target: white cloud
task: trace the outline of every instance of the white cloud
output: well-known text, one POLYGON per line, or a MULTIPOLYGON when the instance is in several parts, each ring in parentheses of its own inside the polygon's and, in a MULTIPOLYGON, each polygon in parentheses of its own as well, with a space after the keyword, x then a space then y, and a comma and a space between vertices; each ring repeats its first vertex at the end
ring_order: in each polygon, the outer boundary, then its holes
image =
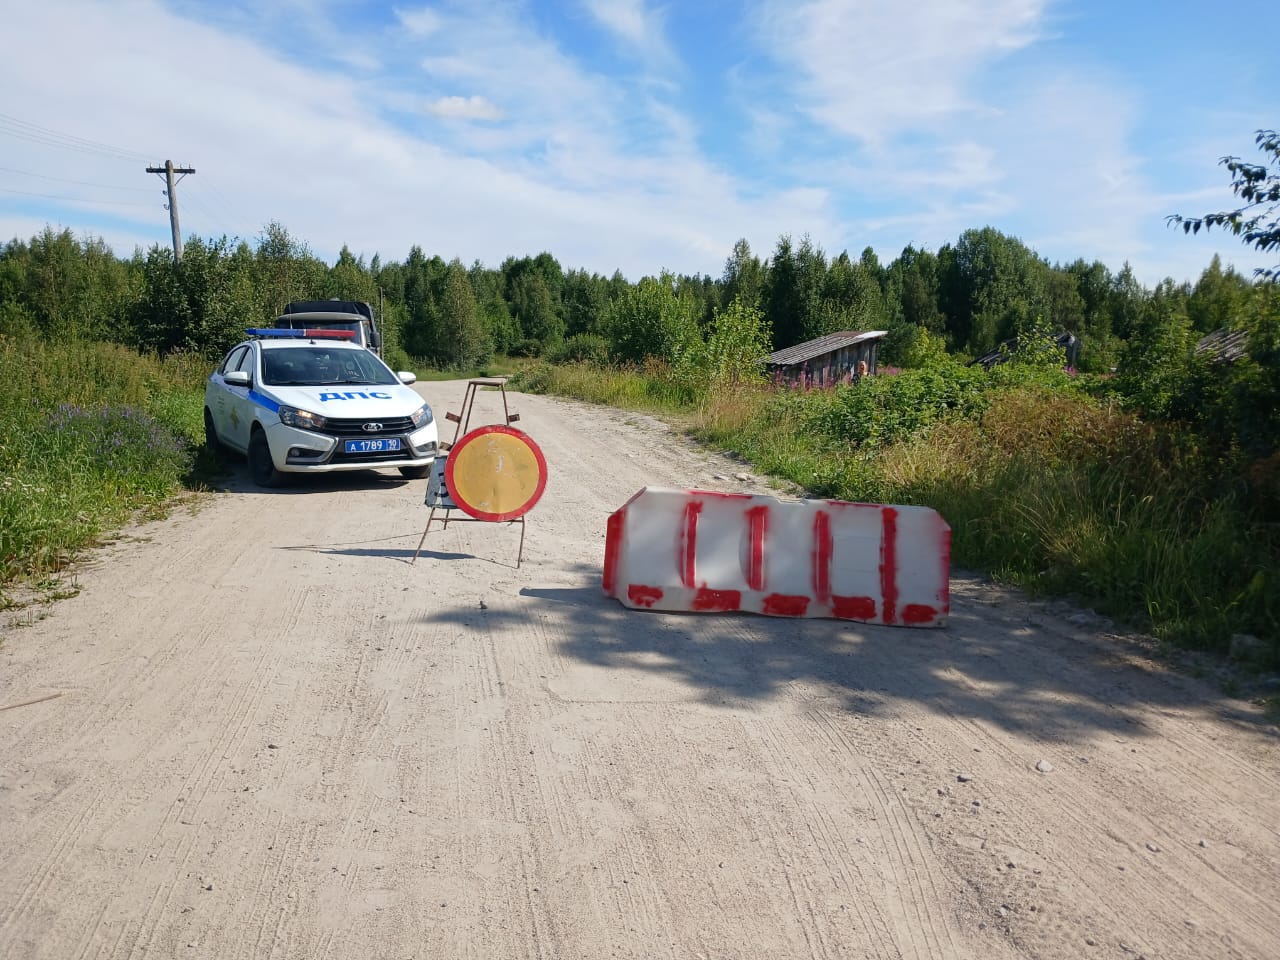
MULTIPOLYGON (((793 166, 801 178, 829 184, 845 212, 840 241, 855 249, 870 241, 887 259, 908 243, 936 248, 970 228, 989 225, 1020 238, 1050 260, 1099 259, 1115 269, 1128 260, 1144 283, 1154 284, 1167 275, 1194 276, 1208 261, 1205 245, 1178 247, 1163 218, 1179 208, 1161 194, 1162 171, 1144 160, 1135 136, 1143 107, 1127 76, 1080 58, 1067 65, 1050 56, 1023 60, 993 85, 990 72, 998 63, 1047 37, 1049 0, 920 0, 916 3, 764 0, 759 42, 789 71, 782 81, 811 127, 792 121, 787 135, 829 144, 807 162, 802 148, 793 166)), ((774 129, 780 124, 777 109, 767 101, 751 113, 774 129)), ((1224 260, 1251 267, 1257 257, 1243 249, 1224 252, 1224 260)), ((1189 129, 1181 143, 1195 140, 1189 129)), ((1219 236, 1218 249, 1231 246, 1219 236)))
POLYGON ((394 12, 398 21, 411 35, 420 37, 429 35, 437 32, 442 28, 443 18, 437 10, 428 7, 413 9, 407 9, 395 8, 394 12))
POLYGON ((663 12, 648 7, 643 0, 580 0, 597 22, 640 56, 654 58, 669 66, 674 59, 664 35, 665 25, 663 12))
MULTIPOLYGON (((826 192, 809 186, 757 195, 698 153, 688 118, 605 77, 586 71, 509 6, 439 11, 434 30, 390 39, 381 78, 356 78, 288 60, 266 43, 174 15, 154 0, 133 0, 112 9, 65 0, 15 9, 6 26, 19 42, 0 63, 0 88, 29 90, 22 111, 52 128, 194 166, 198 172, 179 190, 185 234, 258 236, 266 223, 277 220, 327 260, 345 243, 359 255, 401 259, 415 243, 444 257, 497 264, 506 256, 550 250, 567 265, 637 276, 664 268, 718 273, 734 240, 743 235, 768 250, 784 222, 789 231, 834 231, 826 192), (381 108, 439 99, 460 82, 466 82, 468 108, 501 103, 506 119, 501 126, 448 124, 425 112, 417 128, 379 117, 381 108), (47 71, 49 59, 77 65, 77 71, 47 71), (94 77, 93 96, 86 96, 84 77, 94 77)), ((7 166, 87 179, 84 156, 5 140, 7 166)), ((167 239, 167 220, 157 201, 155 214, 131 227, 103 226, 102 233, 112 245, 153 229, 160 243, 167 239)), ((146 187, 145 162, 97 161, 146 187)), ((15 221, 0 194, 0 229, 15 221)))
POLYGON ((503 113, 497 106, 483 96, 462 97, 458 96, 448 96, 439 98, 426 106, 426 112, 436 116, 449 119, 472 119, 496 121, 502 118, 503 113))
MULTIPOLYGON (((549 250, 566 265, 637 277, 661 268, 717 274, 738 237, 766 256, 781 234, 808 235, 830 252, 873 245, 887 262, 907 243, 935 248, 987 223, 1022 238, 1052 259, 1101 258, 1114 268, 1131 259, 1144 282, 1196 274, 1216 247, 1243 270, 1252 265, 1247 248, 1223 235, 1186 239, 1164 226, 1163 215, 1224 206, 1218 146, 1203 151, 1204 169, 1185 190, 1170 189, 1142 159, 1133 130, 1144 104, 1115 78, 1020 58, 1017 84, 1005 84, 977 108, 987 65, 1029 42, 1043 29, 1043 2, 1002 0, 982 19, 975 3, 921 2, 949 26, 912 40, 916 12, 894 26, 884 4, 801 3, 819 22, 809 26, 770 0, 760 50, 778 51, 787 70, 780 79, 760 73, 761 59, 743 50, 726 82, 738 105, 755 109, 759 141, 735 152, 721 135, 735 119, 722 103, 680 105, 651 81, 597 72, 558 43, 525 4, 447 4, 398 10, 396 24, 346 31, 319 2, 305 38, 308 55, 292 59, 279 31, 246 17, 214 25, 175 15, 159 0, 121 0, 116 4, 53 0, 17 6, 5 16, 10 53, 0 60, 0 89, 23 91, 20 116, 54 129, 143 155, 123 160, 0 136, 5 167, 71 179, 150 189, 143 208, 49 205, 49 219, 104 237, 124 256, 141 237, 169 243, 159 181, 142 168, 170 157, 198 170, 179 187, 184 232, 253 238, 275 220, 327 260, 345 243, 357 253, 400 260, 414 244, 445 257, 497 264, 506 256, 549 250), (841 66, 839 40, 859 9, 883 39, 883 83, 871 108, 848 113, 839 98, 874 79, 869 65, 841 66), (379 52, 377 67, 354 75, 338 64, 339 48, 379 52), (894 56, 912 58, 919 70, 895 66, 894 56), (75 70, 48 71, 49 61, 75 65, 75 70), (457 118, 498 119, 502 123, 457 123, 457 118), (936 50, 941 66, 919 59, 936 50), (1174 194, 1217 189, 1198 198, 1174 194)), ((36 206, 0 192, 0 235, 27 235, 36 206)), ((632 5, 615 32, 644 37, 636 19, 649 8, 632 5)), ((1188 130, 1162 156, 1196 141, 1188 130)))
POLYGON ((979 112, 983 110, 966 89, 976 73, 994 59, 1034 42, 1049 0, 873 0, 851 3, 846 0, 765 0, 760 28, 761 43, 793 71, 802 107, 818 122, 836 132, 868 142, 880 142, 900 131, 912 129, 961 112, 979 112))

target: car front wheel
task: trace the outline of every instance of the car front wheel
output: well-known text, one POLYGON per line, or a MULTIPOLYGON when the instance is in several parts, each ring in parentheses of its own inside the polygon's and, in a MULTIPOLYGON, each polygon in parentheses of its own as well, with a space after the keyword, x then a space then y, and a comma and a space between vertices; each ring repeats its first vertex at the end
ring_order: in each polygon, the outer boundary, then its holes
POLYGON ((222 451, 222 446, 210 411, 206 407, 204 414, 205 447, 210 453, 216 457, 221 455, 222 451))
POLYGON ((280 486, 284 476, 275 468, 265 434, 261 429, 255 429, 251 437, 247 454, 249 470, 253 480, 259 487, 270 488, 280 486))
POLYGON ((429 475, 431 468, 431 464, 411 467, 399 467, 398 469, 400 474, 407 479, 422 479, 429 475))

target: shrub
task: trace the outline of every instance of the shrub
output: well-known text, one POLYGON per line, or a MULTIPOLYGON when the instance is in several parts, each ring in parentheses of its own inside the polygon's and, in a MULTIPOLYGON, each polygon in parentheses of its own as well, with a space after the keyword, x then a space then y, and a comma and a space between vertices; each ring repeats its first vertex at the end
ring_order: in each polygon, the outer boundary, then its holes
POLYGON ((697 323, 697 304, 688 296, 677 293, 674 276, 664 273, 660 278, 646 277, 633 287, 629 287, 610 303, 602 320, 602 328, 609 339, 611 359, 623 363, 640 363, 651 357, 675 363, 700 339, 697 323))
POLYGON ((522 368, 510 377, 509 384, 513 389, 531 393, 549 393, 553 380, 553 372, 551 366, 546 363, 536 363, 522 368))
POLYGON ((537 357, 542 355, 543 350, 543 346, 541 342, 535 338, 524 338, 513 343, 510 347, 508 351, 509 356, 516 357, 537 357))
POLYGON ((987 374, 979 368, 967 368, 956 363, 938 364, 920 369, 906 370, 893 377, 879 376, 866 378, 855 384, 838 386, 831 391, 829 400, 814 399, 806 417, 809 426, 834 440, 862 447, 871 447, 905 440, 936 421, 955 416, 968 416, 980 411, 986 404, 987 374))
POLYGON ((608 364, 609 354, 609 347, 604 337, 594 334, 582 333, 569 338, 546 354, 546 359, 555 363, 586 362, 602 365, 608 364))
POLYGON ((744 384, 762 383, 765 378, 764 363, 769 351, 769 333, 763 312, 736 297, 729 306, 716 310, 706 344, 688 352, 689 360, 698 367, 704 383, 719 387, 732 387, 744 384))

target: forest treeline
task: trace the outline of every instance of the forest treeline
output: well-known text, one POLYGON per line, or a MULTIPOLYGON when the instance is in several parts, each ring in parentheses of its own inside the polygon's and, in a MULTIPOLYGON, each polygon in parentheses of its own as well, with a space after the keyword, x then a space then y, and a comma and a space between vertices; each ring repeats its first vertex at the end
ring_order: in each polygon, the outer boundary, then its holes
POLYGON ((1167 281, 1145 288, 1126 264, 1116 273, 1099 261, 1051 264, 1019 240, 990 227, 970 230, 935 253, 909 246, 885 265, 872 249, 829 256, 809 240, 782 236, 771 253, 760 257, 741 239, 730 252, 720 276, 665 272, 636 281, 565 267, 549 253, 508 258, 497 268, 428 256, 416 245, 402 262, 358 258, 346 248, 328 265, 282 225, 272 223, 255 242, 190 237, 180 266, 166 247, 118 258, 103 241, 49 228, 28 240, 12 239, 0 251, 0 336, 49 342, 106 341, 157 354, 191 353, 212 360, 243 337, 245 327, 268 325, 289 300, 334 297, 367 301, 379 308, 388 361, 399 368, 422 362, 442 368, 473 369, 495 354, 617 362, 678 361, 692 350, 706 352, 719 327, 741 331, 739 349, 775 350, 839 330, 888 330, 882 363, 913 366, 923 346, 967 358, 1032 331, 1070 332, 1080 338, 1079 371, 1117 376, 1126 398, 1151 417, 1189 420, 1260 457, 1273 452, 1280 437, 1275 346, 1280 315, 1276 284, 1253 281, 1213 260, 1195 283, 1167 281), (1201 336, 1224 327, 1251 331, 1250 359, 1227 370, 1194 352, 1201 336))
POLYGON ((1155 324, 1185 322, 1187 332, 1203 334, 1228 325, 1256 306, 1256 284, 1214 260, 1194 284, 1166 280, 1152 289, 1142 287, 1127 264, 1117 273, 1099 261, 1050 264, 1019 240, 990 227, 971 230, 934 253, 909 246, 886 265, 869 246, 856 258, 845 252, 830 257, 808 239, 780 238, 771 254, 761 257, 743 239, 733 246, 720 276, 665 273, 636 282, 563 266, 550 253, 507 259, 496 268, 428 256, 415 245, 403 261, 364 260, 344 248, 331 266, 280 225, 270 223, 256 242, 190 237, 179 269, 165 246, 120 259, 103 241, 48 229, 26 241, 14 238, 0 250, 0 335, 36 335, 46 341, 100 340, 156 352, 191 351, 213 358, 243 336, 243 328, 268 322, 289 300, 335 297, 368 301, 382 309, 390 350, 442 366, 469 367, 495 353, 544 356, 576 337, 599 336, 612 358, 633 360, 671 348, 663 332, 687 322, 704 330, 735 299, 762 312, 770 347, 775 350, 834 331, 888 329, 887 362, 903 357, 920 330, 942 336, 950 352, 977 355, 1039 323, 1079 336, 1083 371, 1104 372, 1117 366, 1127 343, 1155 324), (654 329, 634 342, 638 318, 619 315, 641 312, 654 329))

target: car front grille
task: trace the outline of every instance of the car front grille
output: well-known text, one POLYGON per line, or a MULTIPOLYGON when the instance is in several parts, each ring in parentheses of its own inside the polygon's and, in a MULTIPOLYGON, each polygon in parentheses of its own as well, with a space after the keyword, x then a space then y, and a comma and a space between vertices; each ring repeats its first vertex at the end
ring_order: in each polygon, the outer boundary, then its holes
POLYGON ((357 419, 328 418, 323 432, 337 437, 350 438, 354 437, 372 439, 381 437, 402 436, 414 431, 415 427, 410 417, 378 418, 371 418, 357 419), (382 424, 379 429, 369 430, 365 428, 369 424, 382 424))

